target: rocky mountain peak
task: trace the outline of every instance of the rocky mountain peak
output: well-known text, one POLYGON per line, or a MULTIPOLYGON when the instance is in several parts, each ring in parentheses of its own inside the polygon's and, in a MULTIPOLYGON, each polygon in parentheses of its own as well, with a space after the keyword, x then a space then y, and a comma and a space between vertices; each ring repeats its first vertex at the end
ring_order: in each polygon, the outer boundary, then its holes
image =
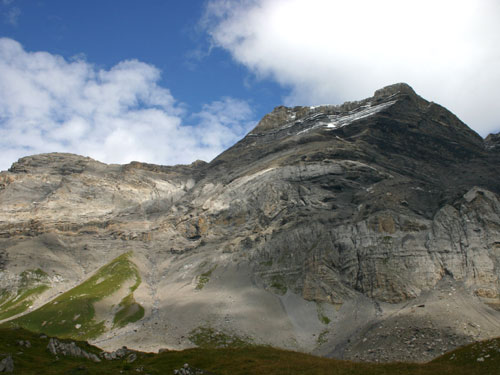
POLYGON ((293 109, 285 106, 278 106, 273 109, 273 111, 265 115, 252 132, 257 132, 261 131, 264 132, 275 128, 281 124, 285 123, 290 120, 290 118, 294 117, 294 113, 293 109))
POLYGON ((405 83, 396 83, 375 91, 373 98, 378 99, 389 97, 398 94, 403 94, 411 96, 417 96, 416 92, 415 92, 411 86, 405 83))
POLYGON ((240 166, 244 169, 268 159, 266 155, 273 155, 272 159, 287 163, 291 162, 299 156, 305 160, 318 157, 309 154, 325 155, 325 150, 336 149, 337 154, 341 153, 354 159, 367 161, 381 154, 394 154, 395 158, 425 158, 432 161, 437 165, 450 162, 456 158, 468 159, 484 151, 483 139, 446 108, 418 96, 411 87, 402 82, 376 91, 374 96, 360 101, 348 102, 341 105, 329 105, 293 107, 277 107, 263 119, 246 137, 231 148, 218 156, 208 168, 219 178, 226 179, 240 166), (283 159, 276 158, 277 152, 288 156, 283 159), (222 171, 221 176, 215 173, 216 169, 222 171), (231 172, 226 170, 229 164, 231 172))
MULTIPOLYGON (((298 106, 293 108, 282 106, 277 107, 270 113, 264 116, 255 128, 250 134, 256 134, 273 133, 283 128, 291 128, 295 124, 303 124, 316 119, 321 120, 316 122, 322 123, 331 128, 341 127, 379 112, 389 107, 403 97, 408 97, 422 104, 428 104, 428 102, 419 97, 411 87, 405 83, 398 83, 383 88, 376 91, 372 97, 359 101, 346 102, 340 105, 326 105, 303 107, 305 106, 298 106)), ((299 132, 305 129, 297 129, 299 132)))

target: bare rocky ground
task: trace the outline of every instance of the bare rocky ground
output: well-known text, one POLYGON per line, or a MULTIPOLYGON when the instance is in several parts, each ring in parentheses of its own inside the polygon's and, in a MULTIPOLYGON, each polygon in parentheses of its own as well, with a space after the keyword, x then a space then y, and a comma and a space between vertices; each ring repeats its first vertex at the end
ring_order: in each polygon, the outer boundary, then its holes
POLYGON ((371 321, 343 342, 338 345, 330 355, 355 360, 379 362, 407 361, 414 362, 426 362, 457 347, 488 338, 491 332, 498 332, 498 313, 468 293, 463 286, 448 278, 441 281, 435 290, 424 293, 416 299, 404 304, 396 306, 382 306, 378 318, 371 321))
MULTIPOLYGON (((39 269, 47 289, 30 297, 26 310, 6 320, 32 312, 76 286, 121 254, 129 252, 142 280, 132 296, 145 312, 143 317, 120 328, 112 324, 129 284, 95 305, 107 328, 91 341, 109 352, 125 345, 136 350, 182 349, 212 340, 223 346, 242 341, 364 361, 426 361, 454 347, 485 338, 500 336, 500 194, 498 137, 493 135, 484 140, 443 107, 418 97, 409 86, 398 84, 378 91, 372 98, 339 106, 276 108, 244 139, 209 163, 196 162, 191 165, 167 167, 134 162, 127 165, 107 165, 85 157, 60 153, 30 156, 19 160, 9 171, 0 172, 0 292, 15 295, 23 290, 23 271, 39 269)), ((16 303, 0 296, 0 314, 16 303)))

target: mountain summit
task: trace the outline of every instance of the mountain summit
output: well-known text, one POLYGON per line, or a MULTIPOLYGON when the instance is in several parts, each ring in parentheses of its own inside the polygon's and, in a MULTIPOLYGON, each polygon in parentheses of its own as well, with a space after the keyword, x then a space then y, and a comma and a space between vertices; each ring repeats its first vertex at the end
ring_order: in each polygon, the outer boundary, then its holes
POLYGON ((0 174, 0 320, 61 337, 87 338, 105 349, 115 349, 123 345, 142 350, 173 349, 207 344, 224 346, 244 342, 259 343, 342 358, 387 361, 394 360, 425 361, 464 343, 500 335, 500 151, 497 133, 484 140, 448 110, 417 95, 410 86, 400 83, 376 91, 373 97, 336 106, 276 107, 243 139, 209 163, 197 162, 190 165, 161 166, 136 162, 125 165, 108 165, 78 155, 54 153, 24 157, 0 174))

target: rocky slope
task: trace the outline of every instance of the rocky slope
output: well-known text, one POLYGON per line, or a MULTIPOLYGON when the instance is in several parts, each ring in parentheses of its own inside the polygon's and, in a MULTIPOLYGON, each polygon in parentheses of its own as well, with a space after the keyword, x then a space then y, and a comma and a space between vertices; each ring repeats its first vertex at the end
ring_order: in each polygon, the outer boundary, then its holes
POLYGON ((482 139, 445 108, 419 97, 408 85, 398 84, 379 90, 370 98, 337 106, 275 108, 241 141, 209 163, 196 162, 188 166, 166 167, 135 162, 127 165, 107 165, 85 157, 57 153, 24 157, 0 176, 0 317, 40 331, 51 331, 59 322, 42 320, 50 304, 80 301, 88 306, 86 318, 77 316, 67 334, 93 338, 95 343, 109 350, 126 345, 135 349, 184 348, 210 340, 225 345, 244 340, 345 358, 369 360, 426 360, 462 344, 487 337, 500 336, 500 151, 497 134, 482 139), (115 268, 116 258, 125 253, 129 262, 125 268, 115 268), (99 287, 104 281, 120 286, 104 292, 99 287), (86 280, 85 293, 76 288, 86 280), (145 313, 137 316, 138 305, 145 313))

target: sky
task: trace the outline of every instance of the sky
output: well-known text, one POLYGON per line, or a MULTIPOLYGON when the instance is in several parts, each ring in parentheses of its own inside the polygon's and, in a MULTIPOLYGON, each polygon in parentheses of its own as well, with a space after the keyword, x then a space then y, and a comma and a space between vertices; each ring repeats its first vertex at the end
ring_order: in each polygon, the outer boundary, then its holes
POLYGON ((192 162, 198 159, 209 161, 243 137, 267 113, 277 106, 338 104, 371 96, 376 89, 398 82, 407 82, 423 97, 447 107, 482 136, 500 131, 500 0, 422 0, 415 2, 396 0, 201 0, 178 1, 158 0, 94 0, 78 1, 56 0, 0 0, 0 170, 5 170, 20 157, 44 152, 72 152, 108 163, 126 163, 134 160, 167 165, 192 162))

